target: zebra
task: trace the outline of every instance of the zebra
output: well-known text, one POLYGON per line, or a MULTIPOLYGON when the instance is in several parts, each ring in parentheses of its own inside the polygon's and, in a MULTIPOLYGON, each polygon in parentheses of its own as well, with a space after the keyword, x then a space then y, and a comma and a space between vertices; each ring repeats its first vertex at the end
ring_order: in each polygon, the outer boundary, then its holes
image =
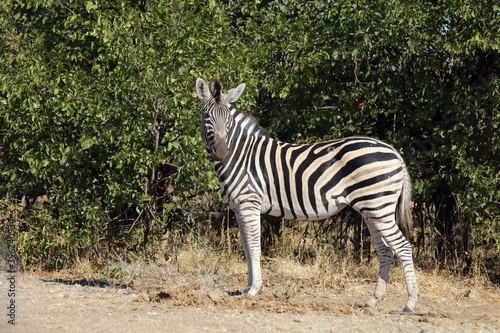
POLYGON ((327 218, 339 212, 348 205, 361 214, 369 230, 376 248, 380 265, 374 293, 364 306, 372 313, 386 294, 386 286, 392 260, 395 253, 402 265, 407 286, 408 300, 402 312, 415 313, 419 293, 412 258, 411 245, 408 240, 412 235, 413 224, 410 205, 412 188, 409 173, 401 156, 394 148, 383 142, 373 138, 356 136, 309 144, 294 144, 278 141, 269 136, 268 132, 259 126, 255 118, 231 105, 240 97, 246 87, 244 83, 223 94, 219 80, 214 79, 210 87, 199 77, 196 82, 196 93, 203 102, 201 113, 201 135, 210 162, 218 177, 223 200, 235 213, 240 231, 245 256, 248 268, 248 285, 244 292, 254 296, 261 290, 262 284, 260 261, 261 249, 260 214, 275 216, 287 219, 313 221, 327 218))

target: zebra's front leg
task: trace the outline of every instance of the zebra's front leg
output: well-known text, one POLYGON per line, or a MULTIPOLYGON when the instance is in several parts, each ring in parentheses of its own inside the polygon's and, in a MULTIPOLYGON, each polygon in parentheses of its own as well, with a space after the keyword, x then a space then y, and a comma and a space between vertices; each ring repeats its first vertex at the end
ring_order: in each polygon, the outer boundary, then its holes
POLYGON ((260 239, 261 235, 260 224, 260 205, 258 206, 254 203, 241 203, 236 214, 240 232, 242 239, 242 243, 248 268, 248 285, 244 293, 251 295, 256 295, 260 290, 262 286, 262 280, 260 263, 261 247, 260 239))

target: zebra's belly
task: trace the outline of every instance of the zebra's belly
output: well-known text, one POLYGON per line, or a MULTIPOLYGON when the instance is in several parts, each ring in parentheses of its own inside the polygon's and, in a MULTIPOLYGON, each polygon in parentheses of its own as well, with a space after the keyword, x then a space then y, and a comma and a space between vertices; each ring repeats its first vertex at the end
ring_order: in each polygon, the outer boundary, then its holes
POLYGON ((262 204, 261 209, 262 214, 293 220, 312 221, 326 219, 339 212, 347 206, 347 203, 343 197, 329 202, 327 207, 322 203, 317 203, 315 208, 311 205, 301 204, 297 202, 292 205, 290 204, 286 205, 282 204, 282 205, 277 204, 271 205, 271 203, 267 201, 262 204))

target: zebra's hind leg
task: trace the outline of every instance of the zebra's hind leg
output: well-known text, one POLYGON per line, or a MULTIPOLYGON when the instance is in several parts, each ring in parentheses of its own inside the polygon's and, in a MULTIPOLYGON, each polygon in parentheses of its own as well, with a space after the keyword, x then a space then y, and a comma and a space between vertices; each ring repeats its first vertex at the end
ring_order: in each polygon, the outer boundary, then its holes
POLYGON ((384 297, 386 293, 386 289, 388 278, 393 256, 393 252, 391 248, 386 245, 378 230, 374 226, 373 224, 367 222, 368 227, 374 244, 376 248, 379 261, 379 270, 375 290, 373 295, 366 303, 365 307, 368 308, 376 309, 377 305, 384 297))
POLYGON ((411 245, 406 239, 393 220, 391 224, 387 222, 382 223, 367 219, 367 225, 369 229, 378 254, 380 264, 376 287, 373 295, 364 306, 375 309, 378 302, 382 300, 386 293, 386 288, 393 255, 396 254, 402 265, 407 286, 408 300, 403 312, 408 313, 414 313, 415 311, 419 293, 416 280, 412 257, 411 245))
POLYGON ((239 227, 248 268, 248 285, 244 293, 251 295, 256 295, 260 290, 262 286, 262 282, 260 262, 261 249, 260 236, 261 238, 260 225, 260 208, 247 202, 247 204, 241 203, 236 215, 239 227))
POLYGON ((412 258, 412 250, 411 245, 403 235, 404 240, 401 245, 396 252, 396 254, 402 265, 405 277, 407 288, 408 298, 407 303, 402 312, 409 313, 415 313, 416 309, 416 303, 418 299, 419 293, 418 287, 417 285, 415 271, 412 258))

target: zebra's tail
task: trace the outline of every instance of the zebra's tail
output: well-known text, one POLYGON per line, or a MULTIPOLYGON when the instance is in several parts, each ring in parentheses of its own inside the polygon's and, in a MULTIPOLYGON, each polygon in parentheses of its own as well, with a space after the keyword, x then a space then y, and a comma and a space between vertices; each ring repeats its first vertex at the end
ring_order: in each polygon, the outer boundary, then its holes
POLYGON ((413 237, 413 222, 411 205, 412 187, 411 180, 408 172, 405 168, 405 175, 403 181, 403 186, 402 191, 400 196, 396 213, 396 221, 400 229, 408 241, 413 237))

